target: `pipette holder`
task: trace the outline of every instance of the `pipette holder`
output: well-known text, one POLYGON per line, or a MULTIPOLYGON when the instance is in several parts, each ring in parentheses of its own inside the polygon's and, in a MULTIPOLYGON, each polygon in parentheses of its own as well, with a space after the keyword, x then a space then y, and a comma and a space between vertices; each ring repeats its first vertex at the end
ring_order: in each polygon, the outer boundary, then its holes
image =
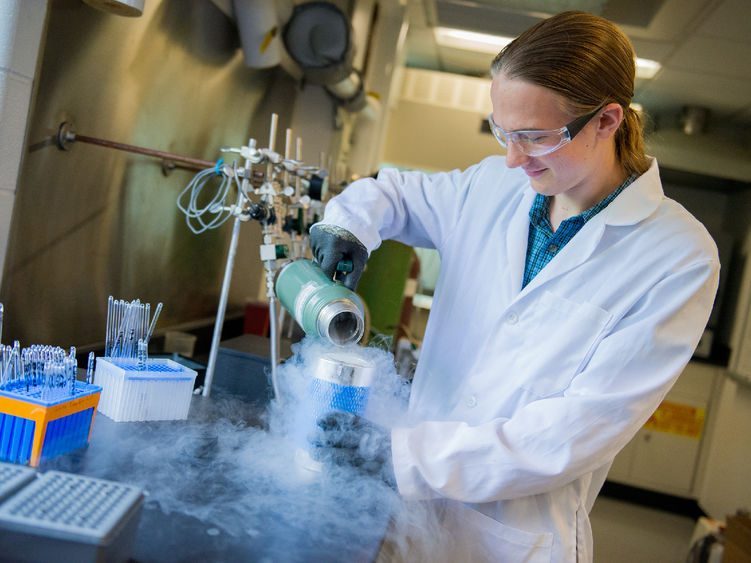
POLYGON ((42 462, 84 446, 88 444, 97 404, 100 398, 101 387, 77 381, 73 393, 51 399, 42 399, 43 386, 20 387, 12 390, 0 390, 0 460, 37 467, 42 462))
POLYGON ((14 464, 0 462, 0 503, 17 492, 19 490, 35 479, 37 474, 37 470, 29 467, 21 466, 14 464))
POLYGON ((99 411, 116 422, 166 420, 181 420, 187 418, 197 372, 171 360, 162 358, 148 359, 141 370, 136 358, 104 358, 96 359, 95 383, 102 387, 102 394, 98 407, 99 411))
POLYGON ((0 557, 4 561, 47 561, 83 563, 108 562, 124 563, 131 560, 130 555, 135 539, 142 510, 144 495, 142 490, 134 486, 96 478, 53 471, 24 482, 21 489, 0 502, 0 557))

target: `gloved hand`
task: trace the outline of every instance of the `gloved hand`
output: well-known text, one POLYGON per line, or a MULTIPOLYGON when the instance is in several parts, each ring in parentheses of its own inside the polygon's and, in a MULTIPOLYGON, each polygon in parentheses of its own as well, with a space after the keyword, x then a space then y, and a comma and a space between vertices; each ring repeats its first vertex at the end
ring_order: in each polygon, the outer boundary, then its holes
POLYGON ((335 278, 337 264, 344 259, 352 262, 352 270, 343 277, 343 284, 348 288, 354 291, 361 276, 368 257, 368 252, 366 248, 352 233, 345 229, 334 225, 321 224, 313 226, 310 230, 310 245, 315 259, 319 264, 325 275, 329 278, 335 278))
POLYGON ((366 474, 380 476, 387 484, 396 489, 391 450, 390 430, 361 417, 345 411, 332 411, 317 421, 317 428, 308 438, 312 446, 311 457, 319 461, 330 458, 335 464, 341 466, 346 465, 354 467, 366 474))

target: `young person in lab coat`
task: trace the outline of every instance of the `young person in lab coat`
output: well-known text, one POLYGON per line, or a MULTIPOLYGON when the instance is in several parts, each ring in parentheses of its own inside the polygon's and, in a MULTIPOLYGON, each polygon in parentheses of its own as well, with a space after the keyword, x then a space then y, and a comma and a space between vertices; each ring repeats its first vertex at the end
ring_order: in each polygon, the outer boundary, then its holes
POLYGON ((431 174, 383 169, 375 179, 358 180, 327 204, 324 220, 310 230, 313 254, 329 274, 341 258, 353 259, 355 269, 348 283, 353 288, 369 254, 386 238, 439 250, 442 264, 409 402, 410 426, 391 429, 391 454, 397 489, 405 499, 433 500, 441 506, 443 529, 453 536, 455 553, 444 552, 445 561, 592 561, 592 540, 588 514, 614 457, 651 415, 690 359, 709 316, 718 283, 719 265, 715 244, 701 224, 662 191, 657 162, 644 154, 640 118, 630 106, 635 74, 633 49, 626 36, 607 20, 582 12, 565 12, 536 24, 501 51, 492 64, 490 127, 507 154, 491 156, 465 170, 431 174))

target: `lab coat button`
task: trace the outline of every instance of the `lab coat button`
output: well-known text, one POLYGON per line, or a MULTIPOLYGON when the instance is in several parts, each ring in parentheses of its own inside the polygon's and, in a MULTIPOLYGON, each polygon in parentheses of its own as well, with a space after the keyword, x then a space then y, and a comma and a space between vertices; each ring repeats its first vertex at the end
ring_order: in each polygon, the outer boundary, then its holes
POLYGON ((466 406, 470 408, 472 408, 476 406, 478 401, 477 402, 477 398, 473 395, 466 399, 466 406))
POLYGON ((514 311, 507 313, 505 319, 507 323, 512 325, 517 323, 518 321, 518 316, 514 311))

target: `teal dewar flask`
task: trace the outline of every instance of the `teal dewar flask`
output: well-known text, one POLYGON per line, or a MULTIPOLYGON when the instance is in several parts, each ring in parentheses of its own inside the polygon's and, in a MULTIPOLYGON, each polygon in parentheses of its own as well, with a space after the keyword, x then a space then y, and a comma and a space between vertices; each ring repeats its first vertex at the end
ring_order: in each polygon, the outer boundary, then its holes
POLYGON ((361 300, 354 292, 338 282, 327 278, 318 265, 310 260, 301 259, 289 263, 283 266, 277 277, 275 286, 277 295, 282 305, 289 311, 306 334, 321 337, 341 346, 358 342, 364 335, 364 308, 361 300))

